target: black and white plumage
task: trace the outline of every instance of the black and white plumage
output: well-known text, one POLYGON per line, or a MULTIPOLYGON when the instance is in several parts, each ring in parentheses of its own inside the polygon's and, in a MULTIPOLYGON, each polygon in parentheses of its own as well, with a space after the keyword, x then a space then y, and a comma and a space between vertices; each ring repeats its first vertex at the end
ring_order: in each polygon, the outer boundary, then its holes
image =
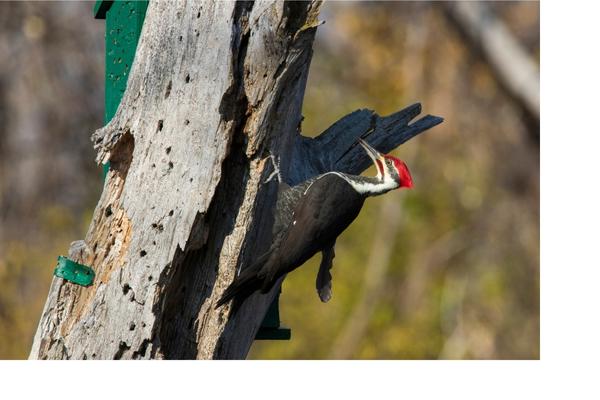
POLYGON ((336 239, 358 215, 367 197, 379 195, 400 187, 412 187, 412 179, 407 167, 400 159, 387 155, 382 155, 365 142, 359 139, 360 143, 370 156, 377 168, 377 177, 366 177, 336 172, 329 172, 309 179, 292 187, 280 182, 273 229, 273 239, 269 250, 256 259, 248 268, 243 269, 226 290, 217 303, 217 308, 234 298, 233 309, 237 309, 247 297, 259 289, 261 293, 268 293, 279 278, 300 266, 320 250, 324 254, 316 280, 317 291, 321 300, 326 303, 331 297, 331 269, 336 239))

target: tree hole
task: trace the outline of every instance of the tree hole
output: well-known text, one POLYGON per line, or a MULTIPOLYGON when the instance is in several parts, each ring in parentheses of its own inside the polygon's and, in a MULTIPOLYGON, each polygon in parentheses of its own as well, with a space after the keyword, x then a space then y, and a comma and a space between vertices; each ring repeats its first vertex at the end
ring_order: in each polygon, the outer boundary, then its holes
MULTIPOLYGON (((165 99, 168 98, 171 92, 172 86, 172 81, 170 80, 167 86, 165 94, 165 99)), ((180 37, 180 42, 181 40, 181 35, 180 37)))

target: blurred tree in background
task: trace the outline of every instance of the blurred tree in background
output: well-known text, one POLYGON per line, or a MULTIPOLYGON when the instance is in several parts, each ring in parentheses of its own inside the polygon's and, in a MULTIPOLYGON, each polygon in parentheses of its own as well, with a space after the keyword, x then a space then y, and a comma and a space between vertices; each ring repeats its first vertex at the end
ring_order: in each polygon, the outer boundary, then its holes
POLYGON ((102 125, 104 60, 103 25, 92 18, 92 3, 42 2, 1 2, 0 10, 0 358, 27 358, 33 336, 47 294, 57 256, 66 252, 70 242, 83 236, 101 189, 101 172, 94 162, 94 154, 89 137, 94 130, 102 125))
MULTIPOLYGON (((359 218, 338 240, 333 271, 333 298, 326 306, 320 302, 313 286, 319 260, 313 260, 286 278, 281 299, 282 323, 292 328, 292 341, 255 342, 250 358, 287 359, 354 358, 379 359, 464 358, 539 359, 539 164, 538 127, 506 91, 491 68, 450 20, 443 4, 418 2, 327 2, 321 18, 328 22, 319 28, 304 106, 304 135, 320 133, 332 121, 359 107, 368 107, 384 115, 419 100, 427 111, 446 118, 442 125, 402 146, 395 155, 405 160, 412 172, 416 188, 368 200, 359 218)), ((0 262, 0 358, 26 358, 44 301, 57 255, 65 253, 71 241, 82 238, 101 189, 101 171, 94 163, 90 134, 103 123, 103 25, 92 19, 92 3, 0 3, 0 262)), ((539 59, 539 3, 524 2, 490 3, 490 7, 537 64, 539 59)))
MULTIPOLYGON (((328 21, 318 31, 305 102, 304 134, 317 133, 349 110, 365 106, 385 115, 404 105, 420 100, 425 110, 444 117, 446 122, 403 146, 395 153, 411 167, 416 188, 368 200, 359 217, 338 241, 333 271, 333 300, 326 305, 320 304, 312 285, 319 261, 315 259, 285 279, 282 298, 282 321, 293 328, 291 342, 256 342, 251 356, 255 358, 411 358, 539 358, 539 147, 531 137, 540 134, 523 119, 523 111, 502 90, 491 70, 447 18, 443 3, 382 2, 356 3, 329 2, 321 19, 328 21)), ((536 61, 539 53, 539 4, 535 3, 491 3, 493 9, 536 61)))

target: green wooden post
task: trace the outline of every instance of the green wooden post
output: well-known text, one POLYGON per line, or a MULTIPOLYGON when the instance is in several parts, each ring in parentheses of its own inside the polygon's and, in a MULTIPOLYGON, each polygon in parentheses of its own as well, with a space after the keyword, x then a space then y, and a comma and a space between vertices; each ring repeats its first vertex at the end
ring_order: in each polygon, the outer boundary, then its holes
MULTIPOLYGON (((110 121, 115 114, 125 91, 129 72, 133 62, 149 1, 95 1, 94 10, 94 18, 106 20, 105 46, 105 106, 104 123, 110 121)), ((256 336, 255 340, 289 340, 291 336, 291 330, 280 326, 279 309, 279 293, 271 305, 256 336)), ((110 165, 106 163, 103 167, 105 176, 108 171, 110 165)))

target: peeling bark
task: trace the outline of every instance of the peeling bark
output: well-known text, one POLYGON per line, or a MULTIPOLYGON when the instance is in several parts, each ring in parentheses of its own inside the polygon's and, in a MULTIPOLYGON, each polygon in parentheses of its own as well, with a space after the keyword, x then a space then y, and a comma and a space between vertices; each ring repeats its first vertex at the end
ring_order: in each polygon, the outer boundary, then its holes
POLYGON ((286 182, 294 184, 329 169, 357 173, 368 167, 368 158, 354 146, 357 138, 364 137, 385 152, 442 121, 429 115, 409 126, 409 122, 421 112, 418 104, 383 119, 370 110, 359 110, 343 118, 314 140, 301 136, 298 130, 320 3, 259 1, 252 3, 214 2, 154 2, 150 3, 127 89, 114 119, 92 136, 99 162, 110 162, 110 170, 86 238, 72 245, 71 258, 92 267, 97 273, 93 286, 84 289, 55 277, 34 341, 30 359, 200 359, 245 358, 266 311, 281 282, 267 295, 253 295, 232 319, 227 306, 214 310, 214 305, 236 273, 267 247, 272 219, 271 211, 276 197, 276 183, 263 183, 272 170, 269 155, 279 157, 286 182))

